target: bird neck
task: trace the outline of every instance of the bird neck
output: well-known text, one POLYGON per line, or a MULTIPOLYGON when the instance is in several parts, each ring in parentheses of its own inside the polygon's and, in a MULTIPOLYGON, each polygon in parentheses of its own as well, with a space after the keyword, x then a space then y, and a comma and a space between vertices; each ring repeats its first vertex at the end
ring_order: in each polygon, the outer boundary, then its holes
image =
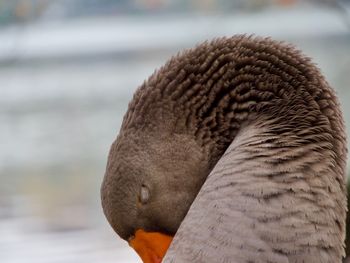
POLYGON ((206 180, 176 235, 164 261, 169 262, 175 256, 175 262, 227 262, 219 255, 224 255, 231 263, 233 258, 238 262, 252 262, 259 258, 263 262, 299 262, 301 258, 306 262, 315 262, 315 254, 318 260, 321 253, 325 262, 340 262, 344 252, 342 245, 344 238, 344 222, 338 220, 345 212, 341 203, 344 198, 344 191, 336 180, 332 153, 327 143, 301 142, 292 128, 280 134, 276 134, 277 124, 265 120, 249 124, 242 128, 206 180), (187 244, 192 244, 193 250, 186 248, 187 244), (210 239, 210 246, 205 245, 210 239), (200 248, 206 247, 205 252, 200 248), (186 222, 186 218, 192 219, 186 222))

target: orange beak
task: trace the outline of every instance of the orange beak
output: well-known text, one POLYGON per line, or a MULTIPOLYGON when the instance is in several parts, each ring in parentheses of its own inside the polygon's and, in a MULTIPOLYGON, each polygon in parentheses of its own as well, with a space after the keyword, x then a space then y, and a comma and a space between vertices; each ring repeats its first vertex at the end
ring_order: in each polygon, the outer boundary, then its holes
POLYGON ((135 232, 135 237, 129 240, 129 244, 138 254, 141 258, 144 263, 161 263, 164 256, 169 247, 173 237, 161 233, 155 232, 146 232, 140 229, 135 232))

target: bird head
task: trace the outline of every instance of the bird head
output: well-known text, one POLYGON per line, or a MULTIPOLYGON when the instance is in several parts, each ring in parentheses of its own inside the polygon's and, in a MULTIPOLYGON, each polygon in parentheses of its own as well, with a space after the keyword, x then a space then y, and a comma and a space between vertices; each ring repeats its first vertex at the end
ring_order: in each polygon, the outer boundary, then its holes
POLYGON ((170 244, 172 239, 209 172, 208 163, 201 147, 190 136, 182 134, 172 134, 162 131, 141 131, 136 132, 130 131, 123 131, 112 145, 110 152, 105 176, 101 189, 102 204, 105 215, 116 233, 133 247, 145 263, 152 263, 161 262, 170 244))

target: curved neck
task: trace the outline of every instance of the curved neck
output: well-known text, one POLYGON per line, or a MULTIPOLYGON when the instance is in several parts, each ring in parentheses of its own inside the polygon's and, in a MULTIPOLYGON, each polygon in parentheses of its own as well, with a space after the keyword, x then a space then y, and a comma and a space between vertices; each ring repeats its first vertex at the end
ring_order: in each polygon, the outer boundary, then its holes
POLYGON ((303 142, 291 131, 276 135, 276 124, 265 121, 258 121, 242 128, 208 177, 180 227, 163 262, 226 262, 225 257, 228 262, 254 262, 259 259, 263 262, 340 262, 343 255, 344 224, 343 220, 345 212, 341 203, 344 198, 344 193, 336 179, 332 154, 328 144, 303 142))

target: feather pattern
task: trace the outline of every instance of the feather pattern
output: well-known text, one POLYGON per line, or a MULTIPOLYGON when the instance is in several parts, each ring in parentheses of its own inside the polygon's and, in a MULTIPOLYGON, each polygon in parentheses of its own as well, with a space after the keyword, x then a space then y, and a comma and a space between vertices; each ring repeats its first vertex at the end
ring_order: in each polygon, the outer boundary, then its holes
POLYGON ((111 224, 123 238, 137 226, 152 229, 158 227, 176 235, 163 262, 210 262, 214 263, 235 262, 340 262, 344 254, 346 204, 345 171, 347 149, 344 122, 335 93, 312 62, 293 47, 267 38, 235 36, 230 38, 219 38, 178 54, 152 75, 136 92, 124 118, 120 133, 112 147, 102 190, 102 201, 105 213, 111 224), (155 212, 144 217, 136 208, 126 203, 129 199, 123 197, 133 190, 133 185, 128 184, 128 191, 120 186, 128 169, 133 172, 132 178, 146 178, 150 174, 159 181, 163 178, 157 189, 165 188, 174 195, 164 193, 160 202, 154 202, 155 212), (126 224, 116 212, 115 204, 129 208, 129 218, 126 224), (178 207, 182 209, 178 214, 170 215, 178 207), (187 190, 191 192, 191 196, 181 197, 187 190), (152 224, 144 223, 145 218, 152 220, 152 224), (132 167, 125 168, 126 163, 133 163, 132 167), (142 170, 142 175, 137 176, 137 169, 142 170))

